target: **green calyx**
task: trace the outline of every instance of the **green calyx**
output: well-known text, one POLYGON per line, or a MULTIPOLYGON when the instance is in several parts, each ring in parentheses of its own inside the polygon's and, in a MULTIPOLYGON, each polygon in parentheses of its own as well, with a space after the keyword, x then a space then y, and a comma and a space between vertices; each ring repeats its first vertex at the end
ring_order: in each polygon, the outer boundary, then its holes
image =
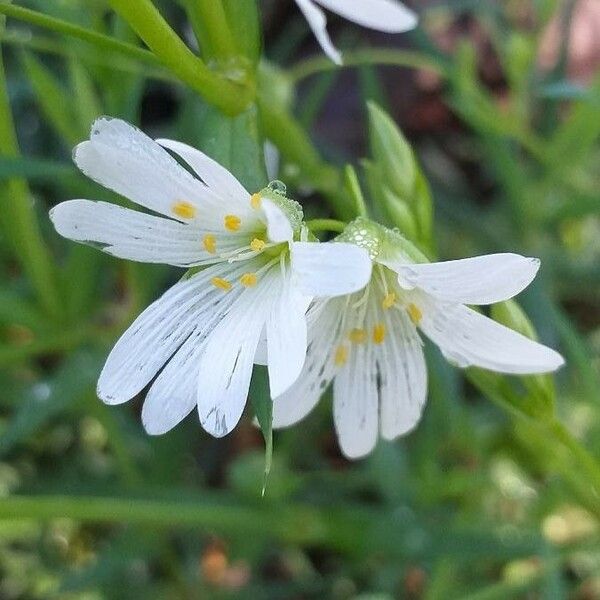
POLYGON ((426 256, 412 243, 396 230, 391 229, 363 217, 359 217, 347 225, 344 231, 337 237, 335 241, 351 243, 367 250, 371 259, 378 262, 389 260, 404 260, 411 263, 420 263, 429 262, 426 256))

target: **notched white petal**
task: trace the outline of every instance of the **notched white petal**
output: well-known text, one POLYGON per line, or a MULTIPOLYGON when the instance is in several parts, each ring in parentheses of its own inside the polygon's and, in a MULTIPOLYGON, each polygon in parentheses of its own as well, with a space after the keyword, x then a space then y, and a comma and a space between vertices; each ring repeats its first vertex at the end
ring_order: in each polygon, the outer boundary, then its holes
POLYGON ((307 343, 307 333, 306 310, 311 300, 299 294, 294 288, 288 275, 282 287, 281 298, 275 303, 267 322, 267 347, 269 382, 271 398, 276 398, 285 392, 297 379, 302 369, 306 357, 307 343))
POLYGON ((90 140, 81 143, 74 150, 73 159, 82 172, 93 180, 140 205, 183 222, 190 222, 196 217, 198 210, 198 201, 207 197, 206 187, 181 166, 168 152, 138 129, 123 121, 106 117, 102 117, 93 124, 90 140))
POLYGON ((512 374, 533 374, 555 371, 565 363, 563 357, 553 350, 522 335, 463 305, 444 305, 429 299, 421 303, 422 315, 420 326, 426 335, 435 343, 451 361, 462 367, 477 366, 494 371, 512 374))
POLYGON ((177 141, 166 139, 157 139, 156 142, 165 148, 167 148, 176 154, 186 162, 196 173, 204 183, 214 191, 223 195, 235 202, 244 203, 244 207, 248 204, 249 193, 233 174, 224 167, 202 152, 186 144, 177 141))
POLYGON ((297 242, 292 244, 292 265, 293 275, 298 285, 305 295, 320 297, 329 297, 350 294, 363 288, 370 280, 372 269, 372 263, 367 251, 353 244, 345 243, 323 243, 297 242))
POLYGON ((390 33, 401 33, 415 28, 418 22, 418 17, 414 12, 396 0, 316 0, 319 4, 351 21, 368 28, 390 33))
POLYGON ((398 273, 400 285, 406 289, 419 288, 442 301, 478 305, 484 305, 502 301, 512 298, 528 286, 536 275, 540 265, 540 260, 510 253, 501 253, 443 262, 419 264, 395 264, 392 268, 398 273))
POLYGON ((173 220, 146 214, 112 204, 87 200, 70 200, 55 206, 50 212, 50 217, 58 233, 64 237, 79 242, 98 246, 107 253, 122 258, 142 262, 166 264, 188 267, 208 258, 207 252, 203 252, 198 242, 200 234, 198 229, 173 220))
POLYGON ((324 12, 316 6, 312 0, 296 0, 297 4, 306 18, 309 25, 316 37, 319 43, 326 54, 335 64, 342 65, 342 54, 335 48, 328 33, 326 28, 327 22, 324 12))

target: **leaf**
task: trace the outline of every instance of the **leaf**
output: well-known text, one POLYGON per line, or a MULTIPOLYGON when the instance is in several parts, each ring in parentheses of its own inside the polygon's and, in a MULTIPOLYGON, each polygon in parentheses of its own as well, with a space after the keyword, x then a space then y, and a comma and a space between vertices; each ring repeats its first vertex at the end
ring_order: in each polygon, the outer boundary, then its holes
POLYGON ((250 399, 265 441, 265 461, 264 476, 262 493, 263 497, 266 491, 267 479, 272 466, 273 444, 272 419, 272 401, 270 395, 267 371, 266 367, 258 366, 255 368, 251 382, 250 393, 250 399))
POLYGON ((76 168, 70 164, 61 162, 41 159, 25 158, 10 158, 2 157, 0 160, 0 180, 6 180, 16 178, 22 178, 30 180, 53 181, 64 177, 73 176, 77 174, 76 168))
POLYGON ((215 108, 202 103, 195 97, 190 97, 183 113, 183 123, 194 123, 194 127, 182 129, 180 137, 185 138, 192 145, 200 149, 234 174, 251 194, 265 187, 268 182, 264 157, 263 141, 259 131, 258 114, 256 108, 252 107, 245 112, 233 118, 225 116, 215 108))
POLYGON ((72 58, 69 62, 69 66, 72 90, 75 101, 75 107, 77 119, 82 137, 86 134, 94 120, 103 113, 100 101, 95 91, 93 82, 88 73, 88 72, 76 58, 72 58))
POLYGON ((25 52, 23 56, 24 64, 30 81, 32 85, 39 105, 46 118, 62 139, 65 144, 70 147, 77 143, 81 139, 80 130, 74 117, 76 113, 72 95, 60 84, 55 76, 51 74, 50 70, 29 52, 25 52))

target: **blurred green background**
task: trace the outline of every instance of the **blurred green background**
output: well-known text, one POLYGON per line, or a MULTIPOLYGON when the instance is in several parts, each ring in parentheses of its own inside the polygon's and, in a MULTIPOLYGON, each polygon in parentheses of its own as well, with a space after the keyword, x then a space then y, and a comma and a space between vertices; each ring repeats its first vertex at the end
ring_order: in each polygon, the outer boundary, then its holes
MULTIPOLYGON (((417 30, 397 37, 370 32, 331 16, 330 31, 346 54, 348 69, 332 70, 293 1, 259 1, 262 28, 240 28, 249 80, 258 79, 258 101, 243 115, 229 119, 204 102, 189 83, 147 54, 118 46, 143 44, 106 0, 22 0, 12 5, 37 11, 10 13, 1 35, 5 70, 0 96, 0 599, 264 598, 411 599, 600 598, 599 488, 600 432, 600 1, 492 0, 412 1, 422 20, 417 30), (430 390, 423 421, 413 433, 393 444, 381 442, 370 458, 350 464, 338 452, 328 396, 302 425, 274 434, 273 465, 263 498, 264 443, 251 415, 225 440, 210 439, 192 415, 171 433, 155 439, 145 435, 140 420, 141 397, 121 407, 106 407, 95 397, 95 383, 109 348, 137 314, 183 274, 174 268, 128 263, 58 238, 47 217, 49 207, 68 198, 91 198, 125 202, 79 175, 69 158, 73 145, 87 137, 92 120, 103 114, 125 118, 153 135, 185 140, 219 159, 250 186, 264 180, 262 142, 271 140, 270 163, 309 217, 352 217, 352 202, 341 168, 353 163, 376 215, 414 238, 414 225, 401 198, 391 202, 372 175, 377 159, 370 147, 367 101, 375 101, 399 123, 429 181, 435 214, 433 234, 414 240, 443 260, 503 250, 539 256, 543 266, 536 282, 519 299, 542 341, 563 352, 568 362, 553 383, 460 372, 428 346, 430 390), (540 426, 549 411, 557 414, 564 428, 540 426), (259 67, 256 40, 263 41, 264 55, 259 67)), ((195 53, 205 37, 192 0, 163 0, 154 4, 195 53)), ((237 65, 221 65, 208 42, 200 49, 209 66, 235 81, 237 65)), ((224 0, 230 16, 257 9, 254 0, 224 0)), ((259 371, 250 392, 253 402, 264 398, 265 383, 259 371)))

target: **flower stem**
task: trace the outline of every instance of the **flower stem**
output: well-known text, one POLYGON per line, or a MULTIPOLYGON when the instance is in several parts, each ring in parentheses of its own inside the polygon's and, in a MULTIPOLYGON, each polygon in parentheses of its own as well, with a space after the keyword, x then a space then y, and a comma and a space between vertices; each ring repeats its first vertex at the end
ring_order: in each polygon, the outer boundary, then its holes
MULTIPOLYGON (((40 304, 49 316, 58 317, 61 313, 61 305, 52 260, 41 236, 29 190, 25 181, 20 179, 9 179, 2 187, 3 204, 0 217, 4 226, 7 238, 11 240, 17 257, 36 291, 40 304)), ((18 159, 19 149, 11 112, 2 57, 0 54, 0 156, 18 159)))
MULTIPOLYGON (((420 53, 400 50, 379 48, 345 52, 343 67, 354 67, 364 65, 383 65, 424 69, 434 72, 442 76, 447 76, 447 68, 442 62, 425 56, 420 53)), ((299 62, 289 70, 289 75, 294 85, 306 78, 319 73, 333 70, 340 67, 322 55, 299 62)))
POLYGON ((0 3, 0 14, 25 22, 68 36, 76 38, 103 49, 116 52, 155 66, 160 64, 157 58, 149 51, 82 27, 26 8, 3 3, 0 3))
POLYGON ((339 232, 339 233, 343 232, 347 224, 344 222, 332 219, 314 219, 306 222, 307 227, 311 232, 328 231, 339 232))
POLYGON ((150 0, 138 0, 134 3, 129 0, 108 0, 114 10, 123 17, 158 58, 167 67, 185 83, 200 94, 209 102, 228 114, 234 115, 243 111, 252 101, 254 91, 244 82, 235 82, 231 79, 227 80, 219 76, 208 68, 204 62, 189 49, 163 18, 150 0))
POLYGON ((211 54, 220 58, 228 58, 236 55, 236 49, 224 9, 223 5, 221 0, 187 0, 188 12, 193 23, 196 23, 197 37, 201 33, 205 39, 199 38, 199 43, 209 48, 211 54))

